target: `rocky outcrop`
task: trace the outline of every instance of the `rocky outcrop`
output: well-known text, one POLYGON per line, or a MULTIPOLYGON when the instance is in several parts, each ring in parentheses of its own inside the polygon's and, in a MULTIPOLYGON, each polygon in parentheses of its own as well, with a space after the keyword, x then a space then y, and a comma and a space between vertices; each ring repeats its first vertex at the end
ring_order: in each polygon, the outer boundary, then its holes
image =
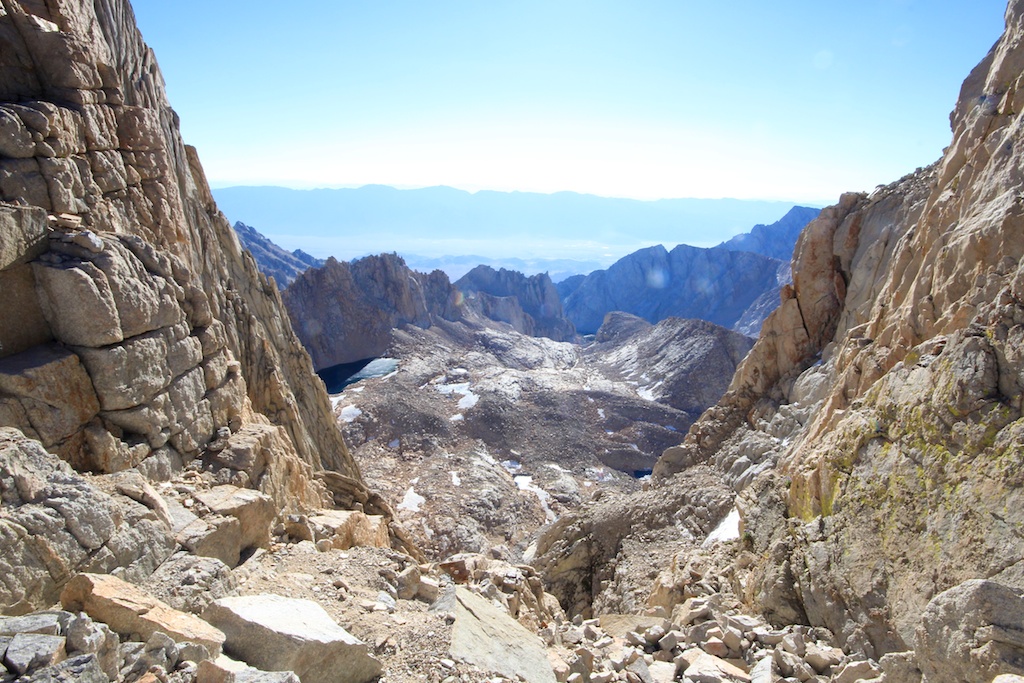
POLYGON ((743 233, 723 242, 719 246, 730 250, 752 252, 771 257, 788 263, 791 259, 798 238, 804 227, 820 213, 819 209, 799 206, 795 206, 779 220, 769 225, 757 224, 748 233, 743 233))
POLYGON ((661 245, 640 250, 621 259, 607 269, 592 272, 580 281, 578 287, 564 298, 565 314, 581 333, 596 333, 608 311, 625 311, 655 323, 667 317, 698 318, 729 328, 734 326, 760 295, 778 288, 785 275, 783 265, 779 260, 754 253, 733 251, 720 247, 709 249, 680 245, 669 251, 661 245))
POLYGON ((279 246, 252 227, 238 221, 232 226, 243 247, 249 251, 255 259, 259 270, 269 278, 273 278, 280 289, 287 287, 296 277, 309 268, 324 266, 324 261, 316 258, 300 250, 289 252, 279 246))
POLYGON ((45 451, 39 443, 10 428, 0 428, 0 489, 3 507, 0 524, 0 614, 21 614, 55 603, 63 585, 79 571, 113 572, 129 580, 139 581, 146 577, 174 551, 174 542, 169 530, 153 508, 125 495, 110 495, 94 486, 65 463, 45 451))
POLYGON ((455 282, 455 286, 466 298, 470 305, 478 306, 483 317, 509 324, 519 332, 532 336, 543 336, 559 341, 572 341, 576 335, 572 323, 563 316, 562 304, 555 286, 546 274, 539 274, 528 277, 519 272, 503 269, 497 270, 485 265, 479 265, 455 282))
MULTIPOLYGON (((312 364, 287 323, 280 298, 214 205, 195 151, 183 145, 152 52, 143 44, 127 1, 99 3, 5 3, 0 22, 0 284, 0 425, 16 428, 77 469, 105 473, 135 468, 152 478, 167 479, 198 458, 225 472, 225 481, 264 490, 280 507, 321 508, 326 492, 312 474, 327 467, 344 475, 353 498, 368 496, 334 422, 323 386, 312 379, 312 364), (248 451, 254 424, 263 434, 259 452, 248 451)), ((121 549, 96 564, 97 571, 132 570, 136 556, 121 549)), ((79 539, 94 553, 129 522, 117 521, 102 540, 79 539)), ((70 575, 55 570, 50 579, 58 585, 70 575)))
POLYGON ((364 257, 350 263, 330 258, 322 268, 312 269, 299 276, 284 292, 284 299, 293 326, 318 370, 340 364, 382 356, 391 342, 393 329, 401 325, 414 325, 424 329, 439 320, 457 320, 461 315, 456 293, 445 274, 439 270, 426 275, 410 270, 396 253, 364 257))
MULTIPOLYGON (((1009 3, 1005 35, 966 80, 951 119, 954 140, 938 163, 867 195, 846 194, 803 231, 794 255, 794 280, 721 401, 693 426, 682 446, 667 451, 654 472, 670 487, 670 476, 695 464, 715 464, 735 486, 756 459, 776 468, 752 480, 739 501, 744 533, 750 544, 743 575, 745 598, 777 620, 799 619, 831 630, 843 647, 874 657, 910 649, 936 614, 951 613, 948 605, 961 604, 973 612, 973 599, 946 597, 946 607, 928 606, 933 596, 971 579, 991 579, 1016 590, 1022 587, 1020 443, 1024 314, 1024 286, 1020 162, 1024 149, 1021 114, 1024 104, 1024 3, 1009 3)), ((960 662, 946 662, 955 679, 972 679, 971 664, 1007 660, 975 649, 1019 653, 1020 645, 978 635, 942 654, 960 662)), ((1011 669, 980 668, 977 681, 1011 669)), ((919 660, 922 672, 933 665, 919 660)))

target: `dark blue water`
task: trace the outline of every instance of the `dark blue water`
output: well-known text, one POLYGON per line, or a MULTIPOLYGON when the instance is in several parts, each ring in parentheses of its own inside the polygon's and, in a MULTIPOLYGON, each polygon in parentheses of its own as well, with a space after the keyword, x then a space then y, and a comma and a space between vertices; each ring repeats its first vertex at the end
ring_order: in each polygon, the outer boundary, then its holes
POLYGON ((384 376, 396 370, 398 365, 398 361, 390 358, 370 358, 350 363, 344 363, 322 369, 317 373, 325 383, 328 393, 333 394, 339 393, 349 386, 365 379, 384 376))

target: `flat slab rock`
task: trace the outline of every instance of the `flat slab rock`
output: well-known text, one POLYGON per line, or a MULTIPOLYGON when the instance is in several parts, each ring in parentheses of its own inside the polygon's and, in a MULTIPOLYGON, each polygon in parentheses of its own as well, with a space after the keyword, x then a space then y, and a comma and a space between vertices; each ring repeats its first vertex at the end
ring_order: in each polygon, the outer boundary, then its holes
POLYGON ((486 671, 494 671, 514 680, 524 680, 533 683, 555 683, 556 678, 540 640, 512 618, 504 610, 459 585, 455 593, 455 618, 450 649, 451 656, 476 666, 486 671))
POLYGON ((706 653, 698 648, 692 648, 684 652, 681 656, 687 664, 684 672, 687 679, 697 683, 748 683, 751 679, 750 675, 738 667, 722 659, 706 653))
POLYGON ((218 599, 210 604, 203 613, 203 618, 226 634, 225 651, 230 655, 264 671, 292 671, 305 683, 335 683, 339 671, 345 672, 347 682, 364 683, 374 679, 382 673, 381 663, 369 654, 367 646, 336 623, 323 608, 312 601, 265 594, 218 599))
POLYGON ((95 620, 106 624, 114 631, 121 634, 138 634, 147 639, 158 631, 166 634, 177 643, 192 642, 204 645, 213 657, 218 655, 225 640, 225 634, 197 616, 176 610, 137 587, 113 576, 83 573, 71 578, 61 595, 62 606, 73 611, 84 611, 95 620))

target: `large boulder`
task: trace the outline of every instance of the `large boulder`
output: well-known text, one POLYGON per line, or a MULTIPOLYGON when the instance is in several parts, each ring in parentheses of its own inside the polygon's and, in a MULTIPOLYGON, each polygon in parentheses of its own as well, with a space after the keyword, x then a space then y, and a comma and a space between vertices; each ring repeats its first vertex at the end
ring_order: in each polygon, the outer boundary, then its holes
POLYGON ((936 596, 930 602, 922 615, 915 637, 916 658, 926 683, 937 683, 943 681, 961 681, 965 683, 987 683, 1000 674, 1024 675, 1024 591, 989 580, 974 579, 964 582, 936 596))
POLYGON ((114 576, 82 573, 76 576, 66 585, 61 595, 61 603, 68 610, 85 612, 93 619, 104 623, 119 634, 139 634, 145 640, 157 632, 166 634, 176 643, 191 642, 203 645, 213 657, 218 655, 225 640, 225 634, 196 616, 176 610, 134 585, 121 580, 114 576))
POLYGON ((226 634, 225 650, 230 656, 240 659, 257 668, 269 671, 294 671, 304 683, 332 683, 338 679, 338 672, 345 672, 347 682, 361 683, 375 679, 382 671, 381 664, 369 654, 366 645, 339 626, 322 607, 310 601, 265 594, 223 598, 215 601, 203 612, 203 618, 226 634))
POLYGON ((536 683, 555 683, 555 676, 540 639, 510 617, 508 613, 460 585, 456 588, 455 617, 450 651, 453 658, 465 661, 487 671, 494 671, 514 680, 524 680, 536 683))

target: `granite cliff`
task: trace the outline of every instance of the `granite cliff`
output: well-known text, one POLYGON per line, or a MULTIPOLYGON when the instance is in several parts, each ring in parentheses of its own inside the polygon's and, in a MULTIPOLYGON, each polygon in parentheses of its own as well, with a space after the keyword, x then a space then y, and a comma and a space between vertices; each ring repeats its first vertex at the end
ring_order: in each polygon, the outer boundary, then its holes
POLYGON ((289 327, 281 300, 214 205, 195 150, 183 144, 152 53, 141 40, 127 1, 104 2, 4 2, 0 16, 0 286, 0 422, 4 430, 1 608, 4 613, 51 605, 64 582, 79 570, 114 572, 139 580, 164 560, 176 546, 156 498, 137 480, 101 492, 69 469, 112 476, 127 470, 159 482, 180 475, 183 467, 203 467, 218 483, 256 489, 282 511, 301 512, 334 504, 373 503, 335 424, 324 388, 312 378, 311 360, 289 327), (327 469, 334 473, 330 488, 316 478, 327 469))
POLYGON ((606 314, 612 311, 628 312, 654 323, 667 317, 700 318, 724 327, 733 327, 760 295, 778 288, 788 269, 783 262, 763 255, 720 248, 707 249, 680 244, 670 251, 659 245, 635 252, 621 259, 607 269, 593 272, 581 279, 563 301, 566 315, 581 333, 594 333, 601 325, 606 314))
POLYGON ((652 323, 671 317, 702 319, 756 337, 764 320, 777 304, 781 287, 790 282, 789 262, 798 233, 818 212, 817 208, 793 207, 783 218, 770 225, 760 225, 711 249, 680 245, 669 251, 660 245, 640 250, 625 256, 607 269, 568 278, 555 286, 564 304, 565 314, 581 333, 594 333, 603 322, 604 315, 612 311, 620 311, 636 315, 652 323))
POLYGON ((479 265, 455 282, 455 286, 484 317, 501 322, 507 322, 524 334, 547 337, 556 341, 572 341, 576 335, 573 325, 563 315, 562 304, 557 291, 549 276, 543 273, 527 277, 519 272, 502 268, 497 270, 485 265, 479 265))

